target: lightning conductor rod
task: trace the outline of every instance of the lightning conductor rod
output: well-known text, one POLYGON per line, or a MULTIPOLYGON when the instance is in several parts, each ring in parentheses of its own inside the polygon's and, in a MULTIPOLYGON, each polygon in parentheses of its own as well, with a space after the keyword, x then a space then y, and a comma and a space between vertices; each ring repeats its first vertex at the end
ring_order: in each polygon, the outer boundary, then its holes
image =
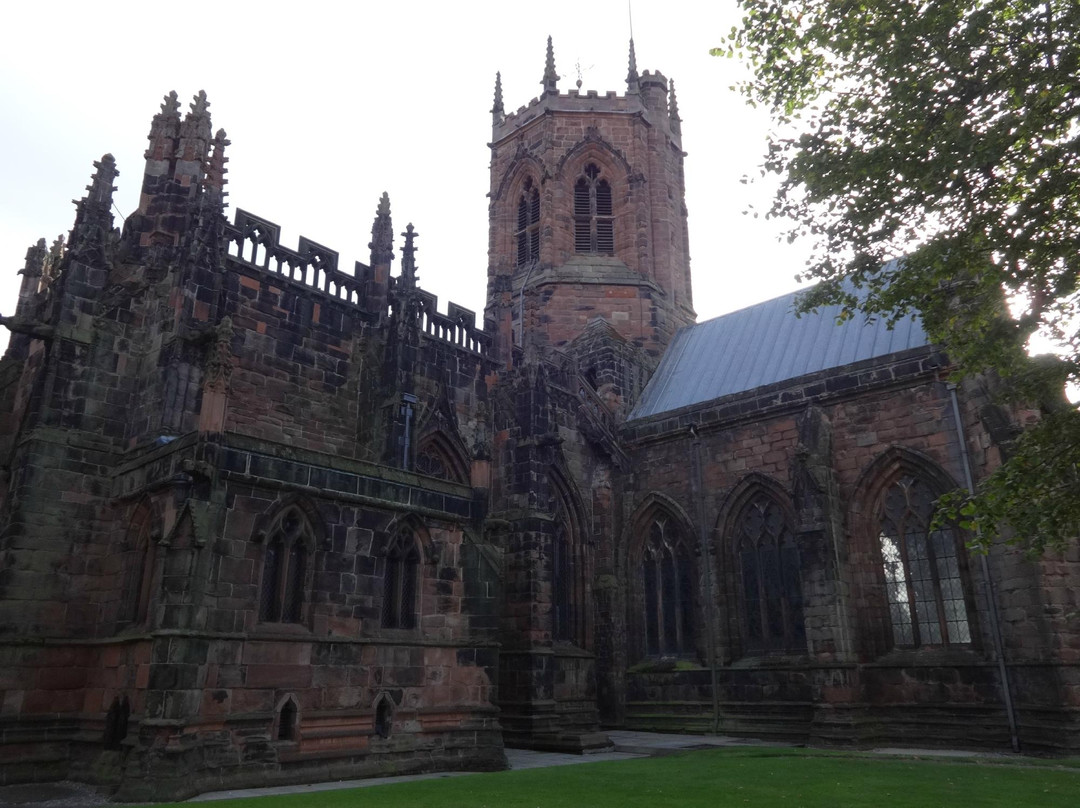
POLYGON ((630 33, 630 39, 633 40, 633 34, 632 11, 632 0, 628 0, 628 13, 630 33))

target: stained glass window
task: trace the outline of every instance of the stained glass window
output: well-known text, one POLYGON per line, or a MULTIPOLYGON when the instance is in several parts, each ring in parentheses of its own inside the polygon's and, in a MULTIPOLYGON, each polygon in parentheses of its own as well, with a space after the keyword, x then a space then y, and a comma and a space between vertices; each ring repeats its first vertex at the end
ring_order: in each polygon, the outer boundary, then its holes
POLYGON ((927 484, 912 476, 904 476, 886 491, 883 500, 879 539, 887 599, 894 644, 900 646, 967 644, 971 639, 956 537, 950 528, 930 530, 936 497, 927 484))

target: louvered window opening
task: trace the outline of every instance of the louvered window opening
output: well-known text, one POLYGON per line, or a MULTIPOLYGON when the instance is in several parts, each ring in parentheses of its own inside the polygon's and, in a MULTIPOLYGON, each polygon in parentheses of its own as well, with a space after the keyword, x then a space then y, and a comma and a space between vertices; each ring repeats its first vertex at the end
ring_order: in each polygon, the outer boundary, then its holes
POLYGON ((690 554, 684 543, 675 535, 665 519, 661 518, 653 522, 643 550, 642 580, 644 597, 645 637, 645 653, 650 656, 690 654, 693 650, 694 611, 693 606, 693 574, 690 554))
POLYGON ((416 606, 417 580, 419 568, 419 554, 412 536, 401 535, 387 553, 385 560, 382 612, 382 626, 388 628, 412 629, 416 627, 416 606))
POLYGON ((574 188, 575 252, 580 253, 588 253, 606 255, 614 255, 614 234, 612 192, 608 182, 600 177, 600 172, 596 164, 589 164, 586 168, 583 176, 578 179, 574 188))
POLYGON ((259 608, 259 620, 265 622, 299 622, 302 617, 307 560, 307 544, 309 537, 306 522, 298 512, 291 509, 281 518, 266 544, 263 562, 263 574, 259 608))
POLYGON ((540 239, 540 197, 538 189, 534 187, 531 178, 526 181, 523 192, 518 204, 516 229, 516 266, 524 266, 539 259, 540 239))
POLYGON ((806 644, 799 554, 789 521, 777 503, 767 496, 761 495, 751 500, 740 513, 736 523, 736 538, 741 570, 745 651, 752 653, 785 652, 806 652, 806 644))
POLYGON ((969 644, 971 637, 956 538, 951 529, 930 530, 936 498, 928 485, 915 477, 905 476, 888 489, 884 497, 879 538, 893 641, 896 646, 908 646, 969 644))

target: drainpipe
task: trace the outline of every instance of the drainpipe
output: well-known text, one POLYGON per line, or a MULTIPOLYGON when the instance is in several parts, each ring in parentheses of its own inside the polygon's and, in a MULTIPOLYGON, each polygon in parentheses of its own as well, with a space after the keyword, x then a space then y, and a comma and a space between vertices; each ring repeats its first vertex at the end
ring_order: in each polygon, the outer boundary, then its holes
MULTIPOLYGON (((979 556, 985 585, 984 590, 998 665, 1004 703, 1010 730, 1012 751, 1020 752, 1020 742, 1008 671, 1005 661, 1003 640, 996 598, 986 552, 981 552, 979 556)), ((958 401, 956 384, 949 383, 947 387, 950 393, 956 432, 958 438, 966 488, 970 494, 975 492, 966 442, 958 401)))
POLYGON ((691 487, 699 528, 699 537, 700 553, 703 561, 706 595, 705 600, 708 629, 706 633, 708 661, 710 672, 713 714, 712 735, 718 735, 720 718, 718 691, 718 676, 716 659, 715 610, 713 588, 713 566, 710 560, 708 533, 705 519, 700 440, 693 425, 688 428, 691 445, 691 487))

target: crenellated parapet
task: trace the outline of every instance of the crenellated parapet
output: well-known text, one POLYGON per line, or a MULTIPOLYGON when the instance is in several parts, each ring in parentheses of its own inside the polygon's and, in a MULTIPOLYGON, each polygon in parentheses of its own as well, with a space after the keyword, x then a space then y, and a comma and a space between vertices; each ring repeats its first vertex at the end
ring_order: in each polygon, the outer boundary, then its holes
POLYGON ((681 144, 681 123, 673 97, 669 100, 669 81, 659 70, 638 72, 633 40, 630 44, 626 94, 621 96, 617 91, 608 91, 602 94, 594 90, 582 92, 578 88, 562 93, 558 90, 552 43, 549 36, 548 42, 542 94, 509 114, 504 112, 500 74, 496 78, 495 102, 492 110, 493 122, 492 144, 497 144, 518 130, 543 116, 557 113, 639 115, 650 125, 661 127, 672 139, 677 146, 681 144))
POLYGON ((339 269, 339 253, 304 236, 299 237, 297 247, 293 249, 280 245, 280 225, 237 208, 233 223, 225 226, 229 261, 270 274, 291 284, 327 297, 363 312, 380 315, 388 304, 390 313, 405 316, 406 301, 400 292, 407 287, 410 299, 415 300, 409 315, 421 334, 476 354, 487 355, 492 342, 491 335, 476 326, 476 316, 472 310, 449 302, 447 314, 439 313, 437 296, 415 288, 415 265, 407 249, 403 254, 401 276, 381 281, 376 270, 381 266, 388 268, 393 258, 392 242, 386 232, 389 219, 389 201, 384 194, 373 229, 372 256, 378 263, 374 267, 357 261, 352 274, 339 269))

